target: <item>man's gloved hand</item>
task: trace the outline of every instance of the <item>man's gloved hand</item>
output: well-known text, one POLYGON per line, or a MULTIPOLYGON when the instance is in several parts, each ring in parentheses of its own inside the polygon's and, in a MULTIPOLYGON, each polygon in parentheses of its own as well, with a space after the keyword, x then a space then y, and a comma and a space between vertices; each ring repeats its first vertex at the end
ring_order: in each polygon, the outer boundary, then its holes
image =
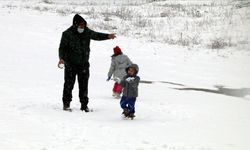
POLYGON ((135 79, 134 77, 129 77, 125 79, 127 80, 125 81, 129 82, 135 79))
POLYGON ((113 39, 117 37, 116 36, 113 32, 112 34, 109 34, 108 37, 109 39, 113 39))
POLYGON ((115 77, 114 80, 116 82, 119 84, 121 83, 121 79, 117 77, 115 77))
POLYGON ((58 68, 63 69, 65 67, 65 63, 63 59, 60 59, 58 63, 58 68))
POLYGON ((106 81, 109 81, 111 78, 112 77, 108 77, 106 81))

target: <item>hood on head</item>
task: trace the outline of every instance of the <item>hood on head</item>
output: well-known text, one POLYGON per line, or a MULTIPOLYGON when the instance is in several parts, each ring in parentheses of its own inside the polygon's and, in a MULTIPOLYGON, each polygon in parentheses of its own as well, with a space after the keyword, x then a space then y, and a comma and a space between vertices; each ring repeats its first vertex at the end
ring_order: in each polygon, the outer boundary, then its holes
POLYGON ((86 28, 87 24, 87 23, 85 19, 78 14, 76 14, 73 18, 73 26, 77 26, 81 23, 83 22, 85 25, 86 28))
POLYGON ((136 74, 137 75, 139 71, 139 68, 137 64, 132 64, 126 68, 126 71, 127 73, 129 68, 134 68, 136 71, 135 75, 136 74))

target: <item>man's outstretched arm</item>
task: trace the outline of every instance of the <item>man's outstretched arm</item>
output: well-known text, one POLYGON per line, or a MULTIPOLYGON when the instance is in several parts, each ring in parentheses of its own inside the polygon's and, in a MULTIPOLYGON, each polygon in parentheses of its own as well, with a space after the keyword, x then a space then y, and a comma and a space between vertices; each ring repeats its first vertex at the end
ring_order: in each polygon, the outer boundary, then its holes
POLYGON ((105 40, 112 39, 116 38, 116 35, 114 33, 110 34, 102 33, 94 31, 89 29, 90 31, 90 38, 94 40, 105 40))

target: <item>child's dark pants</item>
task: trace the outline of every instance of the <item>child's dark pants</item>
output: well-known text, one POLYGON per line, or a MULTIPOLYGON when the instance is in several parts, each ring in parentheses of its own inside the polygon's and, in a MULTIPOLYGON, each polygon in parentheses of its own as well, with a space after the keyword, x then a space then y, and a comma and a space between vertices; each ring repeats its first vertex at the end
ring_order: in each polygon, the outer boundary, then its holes
POLYGON ((129 113, 135 113, 135 107, 136 97, 128 97, 122 96, 120 103, 122 109, 128 109, 129 113))

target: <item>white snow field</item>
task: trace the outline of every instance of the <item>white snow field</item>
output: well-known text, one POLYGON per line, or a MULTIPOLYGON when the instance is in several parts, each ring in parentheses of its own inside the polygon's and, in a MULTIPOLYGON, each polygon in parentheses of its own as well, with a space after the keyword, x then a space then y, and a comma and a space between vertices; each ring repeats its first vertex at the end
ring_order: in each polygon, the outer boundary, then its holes
POLYGON ((106 41, 91 41, 91 74, 89 86, 89 95, 90 101, 89 106, 94 112, 84 113, 79 110, 80 106, 78 98, 78 88, 76 83, 72 103, 73 113, 62 111, 63 70, 57 69, 58 57, 58 48, 62 32, 71 25, 73 14, 64 16, 51 12, 43 12, 13 8, 2 8, 0 12, 0 50, 1 54, 0 63, 0 144, 1 150, 250 150, 250 55, 249 51, 236 50, 232 48, 217 50, 198 48, 187 48, 179 46, 170 46, 166 44, 154 42, 149 42, 131 37, 126 37, 121 34, 117 34, 117 39, 106 41), (141 83, 139 87, 139 95, 136 105, 136 120, 126 120, 121 117, 122 110, 119 105, 119 100, 111 98, 113 82, 106 82, 107 74, 109 68, 112 49, 116 44, 120 46, 124 52, 140 67, 139 75, 142 80, 155 81, 151 84, 141 83))

